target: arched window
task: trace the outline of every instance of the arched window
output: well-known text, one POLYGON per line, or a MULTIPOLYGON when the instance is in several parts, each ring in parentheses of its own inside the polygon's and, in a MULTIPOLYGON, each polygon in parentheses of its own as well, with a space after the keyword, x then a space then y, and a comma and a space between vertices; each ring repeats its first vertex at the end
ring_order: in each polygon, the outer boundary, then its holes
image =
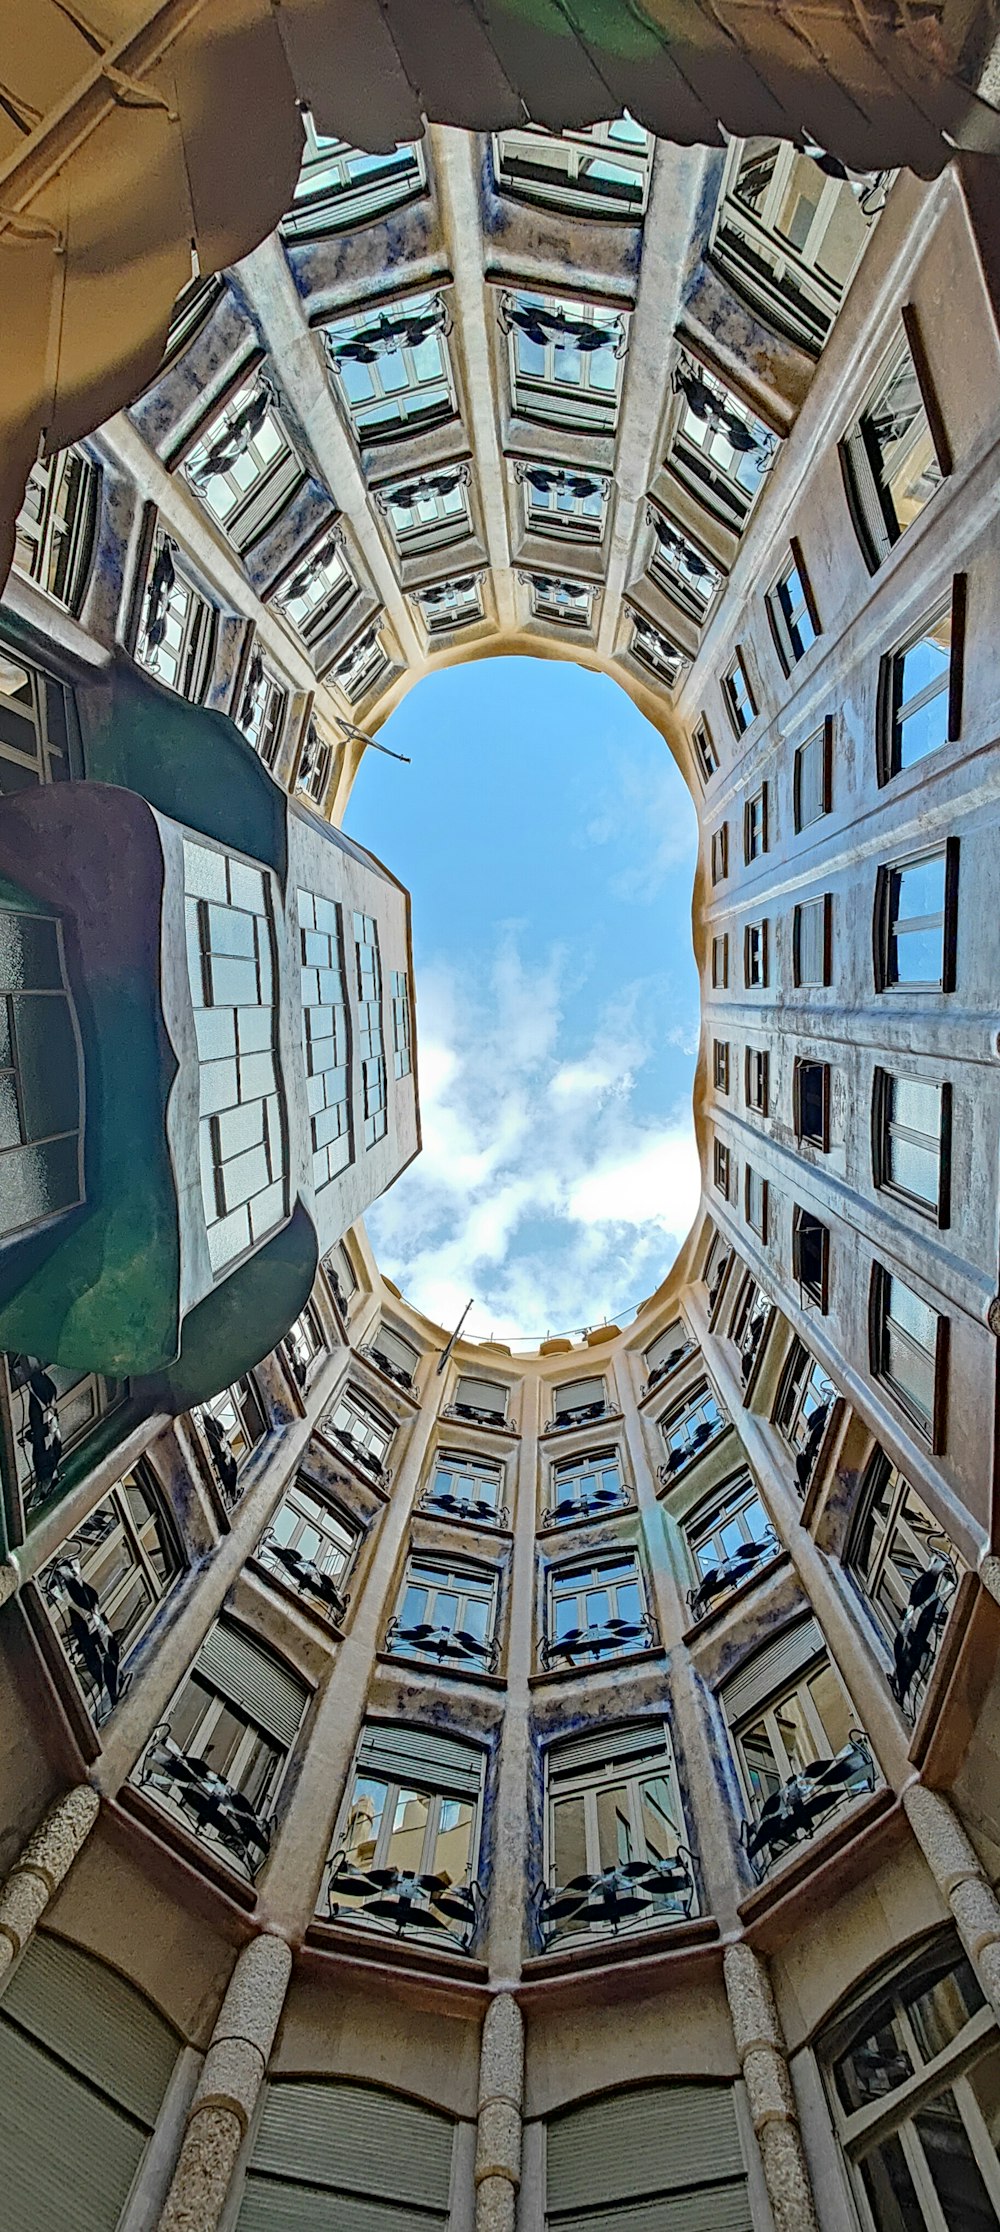
POLYGON ((657 2227, 712 2226, 715 2232, 750 2232, 753 2221, 732 2085, 664 2082, 606 2094, 552 2118, 546 2129, 546 2226, 553 2232, 634 2232, 638 2223, 657 2227))

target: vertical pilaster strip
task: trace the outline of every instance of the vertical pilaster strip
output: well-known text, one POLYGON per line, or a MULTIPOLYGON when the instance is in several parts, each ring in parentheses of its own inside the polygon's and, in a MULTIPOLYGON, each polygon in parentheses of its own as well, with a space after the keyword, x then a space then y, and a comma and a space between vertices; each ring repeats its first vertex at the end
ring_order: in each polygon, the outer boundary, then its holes
POLYGON ((491 2001, 484 2020, 481 2050, 475 2171, 476 2197, 476 2232, 513 2232, 521 2166, 524 2059, 523 2023, 520 2009, 510 1994, 500 1993, 491 2001))
POLYGON ((760 2151, 776 2232, 818 2232, 818 2222, 787 2063, 785 2044, 766 1965, 744 1940, 727 1946, 724 1956, 724 1976, 737 2049, 744 2078, 753 2125, 760 2151))
POLYGON ((181 2150, 157 2232, 215 2232, 227 2200, 240 2150, 257 2102, 287 1990, 292 1962, 290 1946, 277 1936, 262 1933, 243 1949, 236 1963, 191 2104, 181 2150))
POLYGON ((1000 2021, 1000 1904, 985 1875, 973 1847, 948 1798, 916 1782, 903 1789, 902 1800, 907 1817, 941 1894, 951 1909, 961 1939, 995 2015, 1000 2021))
POLYGON ((0 1980, 22 1949, 93 1828, 99 1813, 99 1794, 85 1783, 65 1794, 49 1810, 15 1862, 0 1892, 0 1980))

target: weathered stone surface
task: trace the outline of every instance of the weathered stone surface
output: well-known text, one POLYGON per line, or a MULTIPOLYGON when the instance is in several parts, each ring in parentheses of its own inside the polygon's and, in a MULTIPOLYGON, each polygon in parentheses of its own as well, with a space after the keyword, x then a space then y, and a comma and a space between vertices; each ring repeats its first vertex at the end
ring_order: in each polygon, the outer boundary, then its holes
POLYGON ((724 1958, 724 1975, 735 2039, 741 2059, 758 2041, 784 2049, 780 2026, 769 1977, 765 1966, 749 1945, 742 1941, 726 1947, 724 1958))
POLYGON ((238 2116, 223 2107, 207 2106, 196 2114, 189 2123, 177 2168, 159 2221, 158 2232, 214 2232, 224 2207, 243 2137, 243 2126, 238 2116))
POLYGON ((23 1947, 96 1822, 99 1811, 99 1795, 88 1785, 79 1785, 54 1804, 28 1840, 0 1892, 0 1977, 23 1947))
POLYGON ((477 2189, 475 2226, 477 2232, 514 2232, 516 2209, 516 2188, 506 2177, 494 2177, 484 2181, 477 2189))
POLYGON ((936 1881, 944 1896, 950 1900, 954 1887, 968 1879, 981 1877, 982 1871, 976 1854, 950 1803, 943 1795, 920 1784, 911 1784, 902 1792, 902 1802, 908 1819, 936 1881))
POLYGON ((481 2050, 479 2094, 481 2102, 501 2094, 519 2105, 523 2096, 523 2066, 524 2046, 523 2019, 518 2005, 510 1994, 501 1993, 491 2001, 484 2019, 481 2050))
POLYGON ((766 1965, 750 1946, 741 1940, 725 1948, 724 1975, 734 2033, 777 2232, 817 2232, 817 2220, 788 2069, 783 2036, 766 1965))
POLYGON ((192 2115, 210 2106, 223 2106, 238 2116, 246 2130, 260 2090, 266 2064, 259 2050, 248 2041, 240 2039, 221 2039, 210 2046, 195 2094, 192 2115))
POLYGON ((520 2182, 521 2160, 521 2117, 514 2103, 501 2097, 482 2103, 479 2110, 475 2172, 476 2184, 496 2176, 508 2178, 515 2186, 520 2182))
POLYGON ((760 2142, 763 2164, 776 2232, 818 2232, 818 2223, 797 2125, 772 2121, 761 2133, 760 2142))
POLYGON ((753 2122, 759 2133, 765 2123, 774 2120, 795 2121, 794 2103, 786 2063, 783 2056, 772 2046, 754 2045, 747 2052, 743 2061, 743 2070, 753 2122))

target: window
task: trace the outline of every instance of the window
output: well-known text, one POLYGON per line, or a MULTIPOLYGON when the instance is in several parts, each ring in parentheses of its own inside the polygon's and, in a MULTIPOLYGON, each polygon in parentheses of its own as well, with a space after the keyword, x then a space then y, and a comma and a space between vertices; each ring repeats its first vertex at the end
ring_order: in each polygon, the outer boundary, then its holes
POLYGON ((711 876, 713 884, 718 884, 728 876, 728 823, 723 823, 713 834, 711 840, 711 876))
POLYGON ((661 1476, 668 1480, 677 1475, 698 1457, 727 1430, 729 1422, 713 1392, 703 1380, 689 1392, 683 1403, 661 1420, 660 1427, 667 1453, 661 1476))
POLYGON ((199 1841, 214 1858, 252 1880, 267 1857, 281 1783, 306 1710, 307 1694, 303 1684, 280 1661, 236 1626, 220 1619, 210 1631, 190 1671, 139 1761, 132 1779, 158 1808, 199 1841))
MULTIPOLYGON (((415 1726, 368 1722, 363 1733, 343 1813, 338 1826, 318 1909, 331 1920, 352 1922, 386 1933, 432 1938, 438 1946, 452 1940, 467 1948, 477 1923, 476 1879, 484 1755, 460 1740, 415 1726)), ((422 2176, 418 2189, 421 2205, 426 2202, 426 2182, 422 2176)), ((367 2171, 361 2191, 370 2194, 367 2171)), ((396 2200, 401 2190, 398 2184, 389 2189, 396 2200)))
POLYGON ((242 380, 189 448, 180 468, 185 479, 240 553, 245 553, 261 540, 305 485, 306 475, 283 426, 270 370, 258 368, 242 380))
POLYGON ((436 1559, 409 1556, 400 1604, 386 1632, 386 1649, 394 1655, 448 1663, 452 1668, 494 1671, 500 1651, 496 1636, 497 1604, 497 1575, 493 1570, 440 1563, 436 1559))
POLYGON ((251 656, 241 696, 237 721, 244 735, 266 766, 273 770, 280 748, 288 707, 288 694, 266 666, 256 646, 251 656))
POLYGON ((964 1562, 922 1499, 881 1449, 877 1449, 864 1488, 848 1551, 847 1565, 859 1582, 892 1657, 891 1687, 910 1723, 917 1717, 964 1562))
POLYGON ((285 1119, 278 1075, 277 1014, 273 983, 273 927, 269 876, 258 866, 184 839, 188 972, 199 1050, 199 1093, 202 1190, 211 1262, 216 1274, 275 1229, 288 1213, 285 1119))
POLYGON ((705 619, 723 578, 723 573, 679 527, 654 504, 647 505, 647 520, 653 531, 653 541, 649 569, 652 578, 664 588, 677 605, 700 625, 705 619))
POLYGON ((602 2232, 627 2232, 643 2224, 656 2227, 747 2226, 752 2220, 732 2085, 716 2082, 696 2085, 662 2082, 612 2092, 550 2118, 546 2138, 546 2226, 549 2232, 584 2232, 588 2224, 600 2225, 602 2232))
POLYGON ((469 1519, 479 1524, 508 1525, 508 1511, 502 1500, 504 1468, 499 1461, 461 1453, 441 1451, 435 1462, 432 1480, 422 1500, 423 1507, 456 1518, 469 1519))
POLYGON ((387 1088, 382 1019, 382 980, 377 923, 370 917, 356 911, 353 916, 363 1089, 364 1143, 367 1150, 387 1133, 387 1088))
POLYGON ((644 1358, 647 1374, 646 1389, 651 1390, 694 1352, 696 1345, 684 1324, 678 1321, 664 1330, 645 1351, 644 1358))
POLYGON ((746 672, 743 656, 740 652, 723 677, 723 692, 736 735, 744 734, 756 717, 757 708, 746 672))
POLYGON ((341 911, 337 903, 299 888, 297 898, 300 944, 300 990, 312 1153, 313 1182, 318 1192, 349 1166, 353 1158, 350 1061, 350 1032, 344 980, 341 911))
POLYGON ((768 985, 768 926, 766 921, 746 924, 744 932, 744 981, 747 989, 762 989, 768 985))
POLYGON ((827 1063, 797 1058, 794 1069, 793 1092, 793 1115, 797 1140, 801 1143, 810 1143, 826 1153, 829 1149, 830 1068, 827 1063))
POLYGON ((750 1820, 743 1825, 743 1839, 748 1858, 758 1876, 863 1792, 874 1788, 875 1770, 868 1744, 856 1727, 853 1706, 825 1650, 822 1634, 815 1619, 807 1619, 757 1650, 723 1686, 721 1697, 750 1811, 750 1820))
POLYGON ((551 1525, 569 1521, 580 1522, 608 1511, 624 1508, 630 1499, 622 1481, 620 1460, 617 1450, 611 1448, 560 1461, 551 1467, 550 1485, 551 1503, 542 1513, 542 1525, 551 1525))
POLYGON ((747 1164, 745 1168, 745 1214, 748 1225, 765 1243, 768 1236, 768 1213, 769 1191, 768 1181, 747 1164))
POLYGON ((335 665, 333 671, 334 681, 352 705, 359 704, 376 686, 389 670, 390 660, 381 640, 380 631, 382 623, 381 618, 357 637, 343 657, 335 665))
POLYGON ((815 1360, 802 1342, 795 1339, 784 1371, 775 1412, 775 1423, 794 1454, 796 1483, 804 1495, 811 1483, 820 1447, 837 1396, 835 1388, 822 1366, 815 1360))
POLYGON ((17 519, 14 563, 17 570, 36 582, 73 614, 79 613, 92 561, 100 501, 101 469, 80 450, 70 448, 48 457, 39 457, 31 469, 21 510, 17 519))
POLYGON ((446 340, 449 324, 443 295, 432 294, 390 303, 377 312, 370 309, 332 323, 324 332, 328 358, 355 429, 363 443, 394 438, 444 422, 455 415, 455 403, 446 340))
POLYGON ((651 137, 626 114, 616 119, 574 131, 552 132, 530 125, 493 135, 494 172, 498 191, 581 215, 636 220, 645 209, 652 152, 651 137))
POLYGON ((533 617, 554 622, 587 628, 592 625, 592 608, 596 592, 593 586, 533 573, 518 577, 531 588, 531 609, 533 617))
POLYGON ((6 1360, 9 1395, 9 1411, 15 1475, 23 1518, 29 1519, 63 1483, 63 1463, 88 1437, 97 1423, 125 1401, 130 1383, 39 1361, 21 1353, 9 1353, 6 1360))
POLYGON ((320 1489, 300 1474, 286 1490, 268 1528, 254 1552, 254 1562, 270 1577, 278 1580, 327 1620, 342 1621, 349 1601, 343 1587, 362 1536, 358 1525, 339 1512, 320 1489))
POLYGON ((768 787, 766 781, 757 793, 747 800, 744 807, 744 856, 747 864, 768 850, 768 787))
POLYGON ((876 1068, 873 1085, 873 1176, 878 1189, 893 1193, 934 1218, 942 1228, 950 1221, 951 1085, 891 1074, 876 1068))
POLYGON ((916 340, 912 315, 903 322, 908 328, 878 378, 869 400, 840 448, 847 492, 856 530, 870 571, 876 570, 905 531, 921 513, 939 485, 949 462, 939 451, 940 429, 930 423, 926 397, 911 343, 916 340))
POLYGON ((281 232, 288 241, 316 239, 333 232, 374 221, 421 192, 426 182, 421 148, 407 142, 387 152, 374 154, 352 147, 348 142, 319 133, 309 110, 304 111, 305 150, 291 210, 282 220, 281 232))
POLYGON ((609 1408, 604 1377, 589 1377, 557 1386, 554 1391, 553 1423, 557 1428, 582 1424, 606 1414, 609 1408))
POLYGON ((618 311, 571 299, 520 293, 500 295, 500 322, 509 339, 511 391, 514 411, 526 417, 583 432, 612 434, 617 421, 623 360, 627 343, 625 320, 618 311))
POLYGON ((716 1137, 713 1148, 713 1174, 715 1187, 727 1200, 730 1196, 732 1177, 731 1155, 727 1144, 716 1137))
POLYGON ((682 669, 689 662, 671 641, 639 614, 632 616, 632 632, 629 647, 632 655, 661 683, 672 690, 676 685, 682 669))
POLYGON ((873 1377, 885 1383, 922 1434, 935 1447, 940 1446, 943 1429, 944 1386, 947 1321, 900 1279, 877 1264, 872 1271, 870 1348, 873 1377))
POLYGON ((412 1343, 382 1321, 366 1353, 386 1375, 408 1389, 412 1387, 415 1372, 419 1363, 419 1353, 412 1343))
POLYGON ((712 938, 712 984, 714 989, 727 989, 729 981, 729 933, 723 933, 712 938))
POLYGON ((317 807, 322 805, 329 783, 333 765, 333 746, 322 739, 314 722, 310 721, 307 726, 296 769, 295 790, 297 796, 306 798, 317 807))
POLYGON ((528 531, 567 540, 594 543, 599 542, 603 533, 609 484, 606 476, 559 466, 515 461, 515 474, 525 493, 525 524, 528 531))
POLYGON ((792 1240, 792 1255, 793 1275, 799 1284, 804 1299, 812 1300, 825 1314, 828 1304, 829 1248, 829 1230, 813 1212, 796 1205, 793 1209, 792 1240))
POLYGON ((824 2060, 833 2112, 865 2232, 905 2226, 907 2232, 940 2232, 945 2226, 968 2232, 990 2232, 1000 2219, 1000 2174, 997 2163, 994 2104, 1000 2071, 1000 2052, 994 2020, 969 1961, 950 1936, 875 1991, 870 1984, 828 2036, 824 2060))
POLYGON ((548 1803, 546 1878, 539 1903, 538 1918, 544 1948, 653 1927, 691 1914, 694 1885, 670 1737, 661 1720, 624 1727, 607 1727, 549 1747, 545 1758, 548 1803))
POLYGON ((780 1547, 756 1486, 748 1471, 743 1471, 714 1494, 685 1522, 684 1531, 696 1583, 688 1592, 688 1602, 693 1620, 703 1618, 732 1590, 755 1574, 778 1553, 780 1547))
POLYGON ((554 1664, 574 1666, 654 1647, 657 1640, 654 1624, 646 1611, 637 1558, 632 1551, 583 1563, 549 1569, 545 1636, 542 1646, 542 1661, 547 1670, 554 1664))
POLYGON ((342 530, 337 526, 329 533, 324 533, 302 561, 296 560, 291 571, 274 592, 274 602, 310 652, 314 651, 357 595, 357 585, 344 556, 342 530))
POLYGON ((729 1042, 713 1040, 713 1081, 715 1089, 722 1093, 728 1094, 730 1089, 730 1049, 729 1042))
POLYGON ((0 641, 0 799, 34 785, 78 777, 82 772, 78 747, 75 705, 70 691, 19 657, 15 658, 0 641))
POLYGON ((747 1106, 766 1116, 769 1111, 769 1052, 765 1049, 757 1049, 747 1046, 745 1053, 745 1095, 747 1106))
POLYGON ((130 1680, 125 1666, 155 1610, 181 1572, 180 1554, 144 1467, 129 1472, 101 1500, 38 1575, 38 1587, 45 1610, 97 1727, 107 1720, 130 1680))
POLYGON ((336 1304, 345 1317, 358 1289, 358 1281, 346 1249, 339 1243, 322 1261, 336 1304))
POLYGON ((720 762, 709 730, 706 723, 702 721, 696 725, 693 734, 693 743, 696 757, 703 779, 708 782, 718 770, 720 762))
POLYGON ((461 463, 392 483, 372 491, 375 505, 387 517, 398 548, 403 556, 443 547, 471 533, 468 490, 471 470, 466 462, 461 463))
POLYGON ((789 560, 767 597, 767 608, 779 656, 786 673, 806 654, 820 631, 799 548, 793 539, 789 560))
POLYGON ((797 904, 793 910, 793 974, 796 988, 819 988, 828 986, 831 980, 832 926, 832 895, 826 894, 813 900, 797 904))
POLYGON ((140 616, 134 651, 135 660, 161 682, 196 704, 204 699, 213 668, 218 616, 215 608, 196 586, 186 571, 175 543, 160 525, 155 526, 141 600, 140 616))
POLYGON ((751 1273, 747 1273, 738 1291, 730 1326, 730 1336, 740 1357, 741 1381, 746 1399, 774 1314, 771 1302, 751 1273))
POLYGON ((876 886, 876 990, 898 987, 948 992, 954 989, 958 882, 958 839, 951 839, 944 850, 879 869, 876 886))
POLYGON ((75 1207, 85 1197, 82 1146, 82 1069, 76 1018, 67 985, 60 921, 48 914, 23 912, 0 904, 0 1237, 7 1238, 75 1207))
POLYGON ((461 1375, 457 1383, 453 1408, 458 1415, 479 1423, 497 1424, 506 1422, 509 1389, 501 1384, 468 1375, 461 1375))
POLYGON ((439 582, 425 588, 415 589, 412 593, 428 635, 445 633, 483 618, 483 610, 478 573, 458 579, 439 582))
POLYGON ((406 971, 392 971, 391 976, 392 1026, 393 1042, 394 1076, 399 1079, 412 1074, 412 1042, 409 979, 406 971))
POLYGON ((297 1382, 302 1389, 306 1388, 312 1363, 326 1349, 319 1321, 311 1305, 307 1305, 305 1310, 293 1322, 284 1338, 283 1347, 297 1382))
POLYGON ((248 1457, 267 1432, 267 1420, 253 1376, 247 1375, 200 1407, 196 1413, 209 1446, 215 1470, 227 1504, 231 1506, 235 1502, 239 1474, 248 1457))
POLYGON ((878 756, 880 780, 884 782, 904 771, 948 741, 956 740, 960 732, 961 628, 956 626, 955 597, 927 618, 900 647, 882 661, 879 684, 878 723, 878 756))
POLYGON ((777 448, 776 438, 720 379, 682 350, 672 375, 672 386, 680 401, 666 465, 699 504, 737 535, 742 531, 777 448))
POLYGON ((322 1430, 334 1438, 363 1469, 381 1483, 388 1478, 385 1468, 385 1460, 391 1445, 395 1429, 393 1423, 368 1402, 355 1388, 348 1386, 339 1399, 334 1409, 322 1423, 322 1430))
POLYGON ((793 793, 794 825, 797 833, 827 814, 831 806, 832 720, 828 718, 820 728, 795 751, 793 793))
POLYGON ((882 173, 848 178, 831 176, 821 164, 786 141, 756 138, 732 145, 712 236, 711 255, 741 295, 768 324, 817 355, 865 245, 871 220, 882 206, 888 176, 882 173))
POLYGON ((730 1244, 719 1231, 710 1225, 711 1240, 707 1251, 702 1275, 708 1291, 709 1305, 713 1312, 718 1301, 729 1266, 733 1259, 734 1252, 730 1244))

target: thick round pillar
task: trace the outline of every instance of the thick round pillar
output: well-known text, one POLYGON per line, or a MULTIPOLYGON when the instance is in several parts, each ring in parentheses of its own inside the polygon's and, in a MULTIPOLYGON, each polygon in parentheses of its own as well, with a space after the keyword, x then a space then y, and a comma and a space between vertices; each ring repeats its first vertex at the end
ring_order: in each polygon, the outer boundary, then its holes
POLYGON ((513 2232, 521 2166, 524 2058, 523 2023, 519 2006, 509 1994, 499 1994, 491 2003, 484 2018, 480 2068, 475 2171, 476 2195, 476 2232, 513 2232))
POLYGON ((788 2068, 785 2044, 765 1963, 744 1941, 727 1946, 724 1957, 724 1974, 734 2033, 753 2123, 760 2151, 776 2232, 818 2232, 818 2223, 788 2068))
POLYGON ((23 1849, 0 1892, 0 1978, 21 1951, 94 1826, 99 1812, 99 1796, 88 1784, 75 1787, 51 1807, 23 1849))
POLYGON ((987 1879, 971 1843, 949 1800, 942 1794, 915 1782, 902 1791, 903 1803, 910 1824, 938 1886, 952 1912, 961 1940, 977 1973, 984 1994, 1000 2021, 1000 1903, 987 1879))
POLYGON ((227 2199, 240 2150, 259 2094, 288 1986, 292 1957, 288 1944, 273 1935, 261 1935, 244 1948, 233 1971, 191 2105, 179 2159, 160 2220, 159 2232, 215 2232, 227 2199))

